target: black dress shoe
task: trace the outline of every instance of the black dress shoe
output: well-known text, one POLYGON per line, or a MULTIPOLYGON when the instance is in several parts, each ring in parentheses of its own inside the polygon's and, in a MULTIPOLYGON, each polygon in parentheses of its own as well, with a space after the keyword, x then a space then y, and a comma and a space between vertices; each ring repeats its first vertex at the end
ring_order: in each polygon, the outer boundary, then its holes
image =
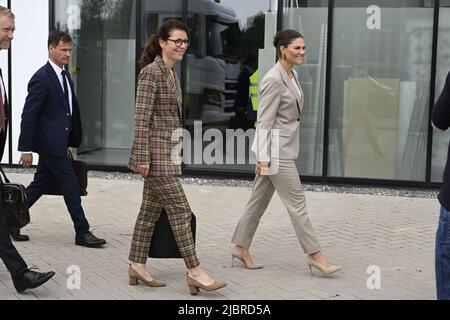
POLYGON ((9 228, 9 232, 11 236, 11 237, 14 241, 21 242, 29 241, 30 240, 28 236, 26 235, 21 235, 20 233, 20 229, 18 228, 9 228))
POLYGON ((106 242, 104 239, 100 239, 95 236, 90 232, 87 233, 79 235, 77 233, 75 241, 76 245, 92 248, 97 248, 102 246, 106 244, 106 242))
POLYGON ((52 278, 55 274, 53 271, 44 273, 36 272, 28 270, 20 279, 14 281, 14 286, 16 290, 20 293, 28 289, 31 289, 36 288, 40 286, 52 278))

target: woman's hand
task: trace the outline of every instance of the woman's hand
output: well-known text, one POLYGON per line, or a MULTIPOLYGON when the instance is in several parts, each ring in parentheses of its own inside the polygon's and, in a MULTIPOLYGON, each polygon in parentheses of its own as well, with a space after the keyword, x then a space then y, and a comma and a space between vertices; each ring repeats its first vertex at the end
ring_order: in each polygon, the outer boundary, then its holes
POLYGON ((268 174, 268 170, 270 166, 269 163, 259 163, 259 161, 256 165, 256 176, 267 176, 268 174))
POLYGON ((147 178, 150 174, 150 164, 146 164, 148 165, 139 165, 138 167, 139 173, 140 173, 142 177, 147 178))

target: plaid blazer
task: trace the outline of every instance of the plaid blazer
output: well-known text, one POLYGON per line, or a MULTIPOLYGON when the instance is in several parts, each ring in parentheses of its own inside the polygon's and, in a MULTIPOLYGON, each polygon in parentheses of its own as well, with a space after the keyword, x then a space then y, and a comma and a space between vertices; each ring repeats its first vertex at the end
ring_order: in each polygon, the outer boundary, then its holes
POLYGON ((175 131, 182 128, 182 95, 180 83, 175 73, 174 78, 170 76, 170 72, 160 56, 157 56, 154 62, 142 69, 138 78, 138 82, 135 112, 135 128, 134 141, 129 161, 128 167, 133 171, 138 172, 138 166, 144 164, 151 164, 150 176, 177 176, 181 175, 181 162, 180 158, 174 160, 173 154, 180 155, 182 141, 181 134, 177 137, 174 136, 175 131))

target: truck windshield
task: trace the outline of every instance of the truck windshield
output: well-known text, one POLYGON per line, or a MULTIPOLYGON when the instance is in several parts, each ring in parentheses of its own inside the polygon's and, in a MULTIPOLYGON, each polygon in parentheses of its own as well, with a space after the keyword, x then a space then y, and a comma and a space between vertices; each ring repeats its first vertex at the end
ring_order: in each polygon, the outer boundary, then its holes
POLYGON ((210 17, 206 20, 207 40, 207 55, 221 58, 228 62, 232 62, 237 63, 238 59, 239 43, 241 32, 237 23, 227 24, 216 21, 214 17, 210 17))

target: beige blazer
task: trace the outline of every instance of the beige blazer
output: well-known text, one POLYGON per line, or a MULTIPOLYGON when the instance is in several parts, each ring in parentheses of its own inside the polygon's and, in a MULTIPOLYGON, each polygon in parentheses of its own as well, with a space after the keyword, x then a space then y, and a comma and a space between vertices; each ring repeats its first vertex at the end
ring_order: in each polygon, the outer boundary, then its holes
POLYGON ((255 138, 252 148, 258 162, 272 162, 273 159, 290 160, 294 160, 298 158, 299 153, 300 135, 300 117, 304 102, 304 95, 299 83, 297 75, 294 69, 294 77, 299 89, 294 88, 294 84, 279 61, 266 75, 263 79, 261 84, 256 131, 255 138))

